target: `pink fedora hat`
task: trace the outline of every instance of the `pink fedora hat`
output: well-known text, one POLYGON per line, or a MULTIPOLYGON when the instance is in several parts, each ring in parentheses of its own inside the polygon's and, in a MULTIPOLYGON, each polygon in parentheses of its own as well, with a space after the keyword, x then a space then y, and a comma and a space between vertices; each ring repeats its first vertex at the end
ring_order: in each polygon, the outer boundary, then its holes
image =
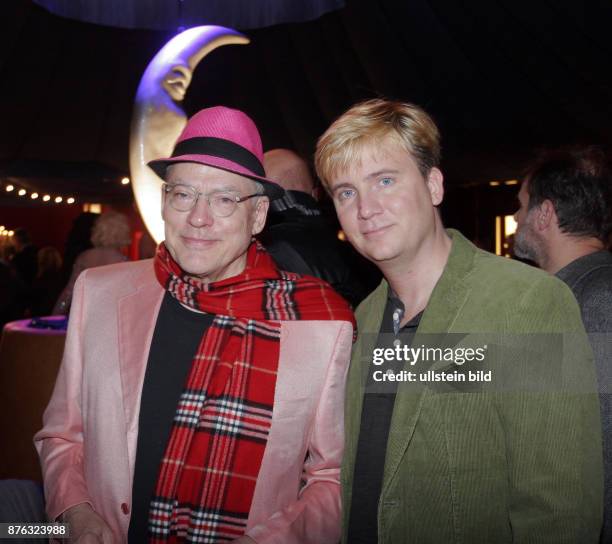
POLYGON ((165 180, 166 170, 169 165, 182 162, 195 162, 235 173, 262 183, 266 195, 272 200, 282 197, 285 193, 281 186, 265 177, 262 146, 260 135, 253 121, 242 111, 220 106, 202 109, 190 118, 176 143, 171 157, 152 160, 148 164, 158 176, 165 180))

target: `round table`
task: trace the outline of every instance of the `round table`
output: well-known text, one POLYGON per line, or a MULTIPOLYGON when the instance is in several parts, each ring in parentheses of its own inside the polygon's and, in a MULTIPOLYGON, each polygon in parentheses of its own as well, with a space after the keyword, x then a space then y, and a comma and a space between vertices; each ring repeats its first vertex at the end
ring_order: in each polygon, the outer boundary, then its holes
MULTIPOLYGON (((28 326, 32 320, 27 319, 8 323, 4 326, 0 340, 0 436, 2 440, 0 451, 0 479, 15 478, 42 481, 37 452, 33 446, 32 437, 42 426, 42 415, 51 395, 63 353, 66 330, 32 328, 28 326)), ((52 322, 64 319, 59 316, 41 318, 52 322)))

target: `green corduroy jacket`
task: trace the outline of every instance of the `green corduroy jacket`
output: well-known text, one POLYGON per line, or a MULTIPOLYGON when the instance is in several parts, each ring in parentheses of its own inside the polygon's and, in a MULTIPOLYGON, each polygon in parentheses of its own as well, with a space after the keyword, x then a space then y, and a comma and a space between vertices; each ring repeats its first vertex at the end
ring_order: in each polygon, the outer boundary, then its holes
MULTIPOLYGON (((406 364, 410 371, 491 369, 492 383, 406 384, 399 385, 388 440, 382 488, 378 506, 379 543, 391 544, 496 543, 597 543, 601 524, 603 479, 600 420, 592 356, 575 298, 563 283, 540 270, 479 250, 458 232, 448 229, 453 242, 448 262, 432 293, 411 346, 471 346, 488 341, 488 361, 461 365, 445 362, 406 364), (458 335, 431 337, 432 333, 465 333, 458 335)), ((346 446, 342 474, 344 517, 343 543, 347 541, 354 467, 366 378, 387 298, 388 284, 384 281, 357 309, 359 337, 354 347, 347 385, 346 410, 346 446)))

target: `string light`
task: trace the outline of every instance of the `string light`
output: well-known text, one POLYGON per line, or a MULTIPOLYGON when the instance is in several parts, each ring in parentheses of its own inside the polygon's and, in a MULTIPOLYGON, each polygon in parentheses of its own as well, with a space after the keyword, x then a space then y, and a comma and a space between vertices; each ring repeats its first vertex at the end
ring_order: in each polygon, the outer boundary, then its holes
POLYGON ((127 177, 123 177, 121 180, 121 184, 124 185, 128 185, 130 183, 130 179, 127 177))
POLYGON ((74 204, 77 200, 74 196, 42 194, 41 193, 34 191, 30 193, 30 189, 22 186, 16 185, 13 183, 8 183, 0 181, 0 190, 3 190, 8 193, 16 192, 14 193, 21 197, 29 194, 30 200, 41 200, 46 203, 51 202, 58 204, 64 203, 69 204, 74 204))

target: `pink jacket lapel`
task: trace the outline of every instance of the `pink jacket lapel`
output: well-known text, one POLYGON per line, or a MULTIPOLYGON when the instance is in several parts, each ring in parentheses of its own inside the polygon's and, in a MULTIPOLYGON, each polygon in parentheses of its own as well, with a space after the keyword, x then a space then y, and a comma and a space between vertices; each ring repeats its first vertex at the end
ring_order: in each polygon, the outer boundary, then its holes
POLYGON ((123 400, 128 438, 128 449, 130 464, 133 468, 135 455, 139 410, 142 387, 152 338, 162 299, 165 292, 150 273, 144 274, 134 282, 136 287, 135 291, 119 299, 117 312, 119 348, 119 363, 121 376, 123 400))

